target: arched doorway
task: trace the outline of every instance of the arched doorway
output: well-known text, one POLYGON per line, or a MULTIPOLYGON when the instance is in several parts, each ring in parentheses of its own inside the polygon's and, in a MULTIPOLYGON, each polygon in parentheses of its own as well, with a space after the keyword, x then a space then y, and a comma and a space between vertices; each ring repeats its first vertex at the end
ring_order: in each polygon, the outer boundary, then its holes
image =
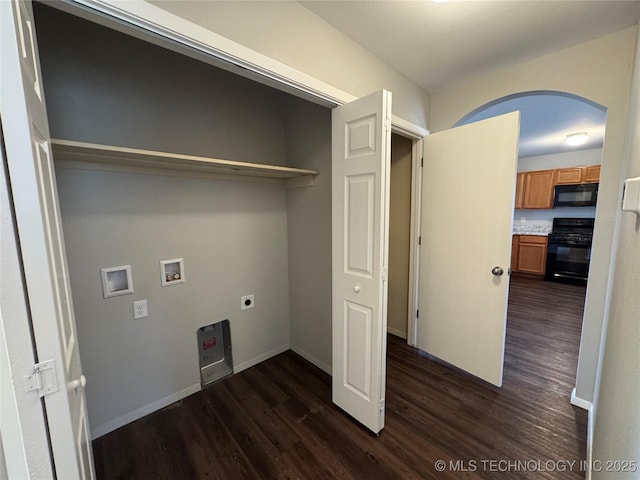
MULTIPOLYGON (((558 170, 600 165, 602 158, 602 152, 607 114, 607 108, 586 98, 565 92, 555 91, 527 91, 499 98, 476 108, 461 118, 454 126, 464 125, 516 110, 521 111, 520 152, 518 162, 518 172, 523 173, 541 170, 558 170), (587 142, 579 146, 568 146, 565 141, 567 135, 580 132, 588 133, 587 142)), ((524 208, 514 209, 514 233, 528 237, 536 235, 545 236, 552 228, 554 218, 596 218, 596 207, 557 207, 555 208, 524 208)), ((578 330, 574 327, 573 339, 569 348, 573 353, 557 352, 558 356, 571 357, 568 368, 573 376, 575 372, 582 324, 582 315, 580 311, 578 330)), ((539 243, 527 247, 530 255, 534 248, 540 250, 539 243)), ((558 292, 552 288, 547 288, 553 294, 558 292)), ((511 261, 518 263, 517 254, 511 261)), ((540 285, 544 285, 539 274, 540 285)), ((514 279, 522 274, 516 273, 514 279)), ((536 279, 535 275, 527 280, 536 279)), ((514 240, 514 246, 520 243, 514 240)), ((529 305, 533 310, 536 305, 529 305)), ((580 302, 582 308, 585 302, 580 302)))

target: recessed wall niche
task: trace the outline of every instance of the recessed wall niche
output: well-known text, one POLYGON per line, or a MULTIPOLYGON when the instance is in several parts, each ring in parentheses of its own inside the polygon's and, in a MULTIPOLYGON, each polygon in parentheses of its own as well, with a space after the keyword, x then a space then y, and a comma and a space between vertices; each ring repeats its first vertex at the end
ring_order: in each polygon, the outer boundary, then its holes
POLYGON ((130 264, 124 266, 101 268, 101 275, 104 299, 121 295, 130 294, 134 293, 132 275, 130 264))
POLYGON ((161 279, 161 283, 162 287, 169 286, 186 282, 183 258, 177 258, 179 259, 165 260, 160 261, 161 279))

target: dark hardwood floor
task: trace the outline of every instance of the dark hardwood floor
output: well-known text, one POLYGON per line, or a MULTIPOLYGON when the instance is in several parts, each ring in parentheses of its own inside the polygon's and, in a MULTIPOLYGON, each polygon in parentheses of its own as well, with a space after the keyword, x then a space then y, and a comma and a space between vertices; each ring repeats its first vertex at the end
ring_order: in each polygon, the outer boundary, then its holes
POLYGON ((447 367, 390 335, 388 345, 386 426, 379 438, 369 433, 331 403, 330 377, 291 351, 286 352, 92 442, 98 479, 271 479, 436 479, 521 479, 584 479, 579 462, 585 458, 586 413, 568 403, 574 384, 585 288, 514 277, 511 282, 503 388, 494 387, 447 367), (436 471, 436 460, 445 460, 445 471, 436 471))

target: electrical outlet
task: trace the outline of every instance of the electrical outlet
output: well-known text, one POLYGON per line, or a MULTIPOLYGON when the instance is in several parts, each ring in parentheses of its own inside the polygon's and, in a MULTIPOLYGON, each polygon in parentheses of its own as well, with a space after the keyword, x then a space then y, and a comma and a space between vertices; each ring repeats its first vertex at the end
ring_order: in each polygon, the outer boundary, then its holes
POLYGON ((254 294, 252 294, 241 297, 241 310, 251 309, 254 308, 255 304, 254 294))
POLYGON ((133 302, 133 307, 134 319, 138 319, 148 317, 148 315, 147 300, 139 300, 141 301, 137 301, 133 302))

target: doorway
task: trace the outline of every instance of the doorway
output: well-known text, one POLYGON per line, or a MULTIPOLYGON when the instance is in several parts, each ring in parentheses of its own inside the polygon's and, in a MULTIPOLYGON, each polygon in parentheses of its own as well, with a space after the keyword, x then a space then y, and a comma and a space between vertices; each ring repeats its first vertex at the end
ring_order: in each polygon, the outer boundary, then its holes
POLYGON ((410 278, 411 196, 412 174, 412 152, 413 142, 409 139, 392 133, 391 146, 390 212, 389 229, 389 288, 388 292, 387 327, 387 332, 407 340, 410 278))
MULTIPOLYGON (((579 304, 581 319, 585 300, 585 286, 565 285, 544 281, 547 266, 547 237, 554 228, 554 219, 596 219, 596 206, 553 207, 553 190, 557 184, 598 183, 598 177, 588 179, 584 174, 587 170, 600 172, 607 108, 584 98, 569 93, 552 91, 531 91, 503 97, 482 106, 462 118, 456 125, 463 125, 515 110, 521 111, 520 151, 518 161, 518 187, 522 188, 525 182, 523 178, 546 175, 551 178, 547 193, 546 205, 525 204, 523 190, 514 207, 512 254, 511 266, 513 273, 509 301, 509 318, 507 328, 507 361, 509 361, 509 349, 514 356, 530 354, 544 344, 550 349, 553 342, 553 319, 540 317, 537 313, 542 303, 548 304, 558 300, 558 296, 569 296, 579 304), (536 327, 529 333, 531 342, 519 342, 514 329, 525 325, 518 320, 524 314, 536 327), (586 132, 585 144, 570 147, 565 141, 569 135, 586 132), (521 303, 529 290, 529 305, 521 303), (565 177, 569 171, 578 174, 574 177, 565 177)), ((552 366, 548 368, 563 368, 575 372, 580 341, 581 323, 570 328, 578 328, 577 337, 567 331, 563 338, 573 337, 552 354, 554 359, 567 359, 568 364, 552 366)))

